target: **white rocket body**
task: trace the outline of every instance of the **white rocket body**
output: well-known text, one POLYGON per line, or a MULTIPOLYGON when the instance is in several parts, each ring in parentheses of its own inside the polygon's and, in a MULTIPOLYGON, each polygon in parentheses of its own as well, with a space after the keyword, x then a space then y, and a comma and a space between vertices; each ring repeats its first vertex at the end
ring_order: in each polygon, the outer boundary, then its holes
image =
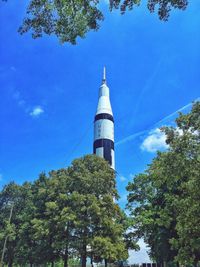
POLYGON ((107 160, 112 168, 115 169, 115 165, 114 144, 114 122, 112 110, 110 102, 109 93, 109 89, 106 83, 105 72, 105 68, 104 70, 104 75, 103 82, 100 88, 99 93, 99 98, 98 103, 97 110, 94 122, 94 141, 93 150, 94 154, 106 159, 107 160))

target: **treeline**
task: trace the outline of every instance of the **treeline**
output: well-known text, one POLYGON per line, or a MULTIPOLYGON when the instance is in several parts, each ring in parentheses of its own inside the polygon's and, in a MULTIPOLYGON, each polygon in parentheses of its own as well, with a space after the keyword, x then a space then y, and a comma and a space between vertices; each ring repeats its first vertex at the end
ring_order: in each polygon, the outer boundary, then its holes
POLYGON ((8 237, 6 247, 4 261, 9 267, 18 265, 23 266, 27 264, 38 266, 42 264, 51 264, 52 267, 57 262, 63 261, 63 266, 67 267, 69 259, 81 259, 81 266, 85 267, 88 257, 91 261, 105 261, 105 266, 109 262, 113 262, 119 260, 127 259, 128 255, 128 247, 134 248, 135 244, 126 233, 127 228, 129 227, 127 218, 114 199, 118 199, 114 172, 105 160, 93 155, 89 155, 82 158, 75 160, 70 167, 50 172, 47 177, 43 172, 34 183, 25 183, 21 186, 14 183, 10 183, 4 187, 0 194, 0 251, 2 251, 5 238, 8 237), (12 209, 12 217, 9 224, 9 217, 12 209))
POLYGON ((133 226, 136 236, 144 238, 150 249, 150 256, 156 261, 165 265, 176 264, 180 264, 183 266, 197 266, 200 262, 200 103, 196 102, 193 106, 191 112, 185 115, 181 113, 176 121, 176 127, 163 127, 162 131, 166 134, 166 141, 169 147, 166 152, 158 152, 156 156, 145 172, 138 175, 128 184, 127 188, 129 192, 128 199, 128 206, 130 210, 133 221, 133 226))

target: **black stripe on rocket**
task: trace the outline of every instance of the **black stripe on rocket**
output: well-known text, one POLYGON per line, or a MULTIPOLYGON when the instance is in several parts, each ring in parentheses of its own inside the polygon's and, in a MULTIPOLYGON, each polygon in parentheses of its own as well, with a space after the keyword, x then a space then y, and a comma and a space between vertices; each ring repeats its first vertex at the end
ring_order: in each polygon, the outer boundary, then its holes
POLYGON ((111 151, 113 150, 114 152, 114 142, 112 140, 108 139, 98 139, 94 141, 93 148, 93 153, 96 154, 96 149, 102 147, 103 149, 103 153, 104 159, 108 161, 111 166, 112 166, 112 156, 111 151))
POLYGON ((95 123, 97 120, 103 119, 107 119, 112 121, 113 123, 114 121, 113 116, 111 114, 105 113, 99 113, 101 114, 97 114, 95 117, 95 121, 94 119, 95 123))

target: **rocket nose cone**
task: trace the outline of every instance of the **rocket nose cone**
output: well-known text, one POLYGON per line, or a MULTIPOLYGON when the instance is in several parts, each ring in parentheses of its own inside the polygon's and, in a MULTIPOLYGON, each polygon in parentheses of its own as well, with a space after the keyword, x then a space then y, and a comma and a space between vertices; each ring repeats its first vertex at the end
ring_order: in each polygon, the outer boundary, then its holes
POLYGON ((99 92, 99 97, 104 96, 110 97, 109 96, 109 88, 108 87, 105 83, 101 85, 99 92))
POLYGON ((97 109, 96 115, 97 114, 105 113, 113 115, 112 112, 112 110, 110 102, 109 97, 105 96, 101 96, 99 99, 97 109))

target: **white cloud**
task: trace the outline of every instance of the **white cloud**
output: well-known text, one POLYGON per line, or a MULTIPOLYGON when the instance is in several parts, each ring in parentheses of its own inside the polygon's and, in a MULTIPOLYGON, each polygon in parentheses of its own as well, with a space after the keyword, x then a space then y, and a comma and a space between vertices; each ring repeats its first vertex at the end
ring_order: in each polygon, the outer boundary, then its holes
POLYGON ((38 106, 34 107, 33 109, 30 113, 31 116, 33 117, 37 117, 41 115, 44 111, 42 107, 38 106))
POLYGON ((26 102, 23 98, 21 94, 17 89, 16 91, 14 91, 13 95, 12 95, 16 102, 18 106, 24 110, 26 113, 26 111, 28 108, 28 106, 26 102))
POLYGON ((31 116, 35 118, 39 117, 43 112, 44 114, 44 109, 40 106, 38 105, 34 107, 28 103, 27 102, 24 98, 20 91, 18 90, 13 90, 13 92, 12 96, 16 103, 17 103, 18 107, 22 109, 25 113, 30 115, 31 116))
POLYGON ((147 251, 148 253, 148 248, 147 246, 141 238, 138 242, 139 246, 140 246, 140 250, 138 251, 129 250, 129 256, 128 260, 129 264, 139 263, 139 264, 147 262, 146 263, 152 262, 151 261, 149 257, 147 251))
POLYGON ((127 181, 126 177, 122 175, 119 175, 118 177, 120 182, 124 182, 127 181))
POLYGON ((166 143, 166 137, 164 133, 159 130, 161 129, 157 128, 152 131, 150 131, 149 135, 146 137, 140 147, 143 151, 145 151, 153 153, 157 151, 157 150, 161 150, 169 148, 168 147, 168 145, 166 143))

